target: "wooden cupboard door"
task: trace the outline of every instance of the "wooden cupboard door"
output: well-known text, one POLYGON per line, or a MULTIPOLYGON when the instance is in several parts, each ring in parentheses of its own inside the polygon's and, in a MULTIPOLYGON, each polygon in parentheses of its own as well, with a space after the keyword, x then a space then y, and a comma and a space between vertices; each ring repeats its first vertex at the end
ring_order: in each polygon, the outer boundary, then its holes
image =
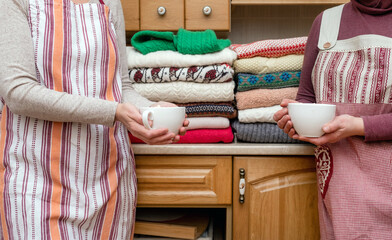
POLYGON ((139 29, 139 0, 121 0, 124 16, 125 26, 125 30, 128 31, 138 31, 139 29))
POLYGON ((184 28, 184 0, 140 0, 140 30, 157 30, 172 31, 176 31, 180 28, 184 28), (158 14, 159 11, 162 15, 158 14))
POLYGON ((186 11, 185 20, 185 25, 186 29, 191 30, 202 30, 209 29, 226 31, 230 31, 230 0, 185 0, 185 13, 186 11))
POLYGON ((136 173, 138 181, 138 205, 220 205, 224 204, 227 205, 231 204, 232 174, 232 156, 151 156, 141 155, 136 157, 136 173))
POLYGON ((310 156, 271 157, 265 156, 261 157, 234 157, 233 180, 233 240, 239 240, 246 239, 250 240, 271 239, 287 240, 319 239, 319 232, 317 200, 317 186, 314 157, 310 156), (245 171, 245 179, 246 183, 244 204, 239 202, 239 182, 240 176, 239 172, 242 167, 245 171))

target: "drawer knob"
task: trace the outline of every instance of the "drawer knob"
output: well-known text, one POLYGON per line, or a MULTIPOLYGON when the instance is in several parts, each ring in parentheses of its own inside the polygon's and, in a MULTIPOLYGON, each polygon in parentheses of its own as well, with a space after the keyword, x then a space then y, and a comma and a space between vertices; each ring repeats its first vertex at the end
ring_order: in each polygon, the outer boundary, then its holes
POLYGON ((205 6, 203 9, 203 14, 207 16, 211 14, 212 10, 213 9, 209 6, 205 6))
POLYGON ((157 11, 160 16, 166 15, 165 14, 166 12, 166 8, 162 6, 161 6, 157 8, 157 11))

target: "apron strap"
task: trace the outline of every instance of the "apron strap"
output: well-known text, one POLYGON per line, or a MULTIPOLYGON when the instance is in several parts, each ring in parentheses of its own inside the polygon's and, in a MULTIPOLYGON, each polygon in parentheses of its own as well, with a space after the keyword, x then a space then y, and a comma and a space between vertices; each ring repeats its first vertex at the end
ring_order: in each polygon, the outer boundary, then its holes
POLYGON ((343 10, 344 4, 325 10, 323 13, 321 22, 319 39, 318 44, 318 48, 321 50, 325 50, 330 49, 334 47, 337 41, 339 30, 341 18, 341 15, 343 10))
POLYGON ((99 0, 100 3, 104 5, 105 5, 104 1, 103 0, 99 0))

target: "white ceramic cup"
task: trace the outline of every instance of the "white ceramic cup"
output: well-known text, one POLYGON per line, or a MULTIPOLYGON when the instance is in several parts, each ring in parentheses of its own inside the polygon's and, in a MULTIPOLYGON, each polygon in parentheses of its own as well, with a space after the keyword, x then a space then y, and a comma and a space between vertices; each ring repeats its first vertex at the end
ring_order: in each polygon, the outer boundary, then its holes
POLYGON ((295 130, 300 136, 311 137, 321 137, 324 133, 322 129, 323 125, 334 119, 336 110, 336 105, 328 104, 302 103, 288 103, 288 114, 290 115, 293 126, 295 130))
POLYGON ((144 123, 145 128, 149 129, 153 129, 166 128, 171 132, 177 134, 179 133, 179 129, 183 126, 183 123, 185 119, 185 107, 148 107, 144 108, 139 108, 142 115, 143 125, 144 123), (149 120, 152 121, 152 125, 150 125, 149 120))

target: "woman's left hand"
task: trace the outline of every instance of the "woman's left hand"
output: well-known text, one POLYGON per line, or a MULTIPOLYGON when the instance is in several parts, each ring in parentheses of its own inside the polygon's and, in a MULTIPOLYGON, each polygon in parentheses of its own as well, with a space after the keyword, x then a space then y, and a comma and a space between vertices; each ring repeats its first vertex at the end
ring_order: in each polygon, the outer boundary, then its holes
POLYGON ((296 134, 292 138, 297 139, 303 141, 309 142, 316 145, 322 145, 328 143, 334 143, 344 138, 356 135, 364 136, 364 126, 362 118, 358 117, 354 117, 346 114, 335 117, 332 121, 331 121, 323 126, 322 128, 325 133, 323 136, 316 138, 303 137, 296 134))
MULTIPOLYGON (((185 119, 183 123, 183 128, 182 126, 179 130, 179 134, 174 137, 173 142, 178 142, 180 140, 180 136, 179 135, 181 135, 181 136, 185 135, 186 131, 186 128, 189 124, 189 120, 186 119, 187 116, 185 116, 185 119)), ((151 107, 178 107, 177 105, 172 103, 163 101, 159 101, 159 102, 152 104, 151 107)))

